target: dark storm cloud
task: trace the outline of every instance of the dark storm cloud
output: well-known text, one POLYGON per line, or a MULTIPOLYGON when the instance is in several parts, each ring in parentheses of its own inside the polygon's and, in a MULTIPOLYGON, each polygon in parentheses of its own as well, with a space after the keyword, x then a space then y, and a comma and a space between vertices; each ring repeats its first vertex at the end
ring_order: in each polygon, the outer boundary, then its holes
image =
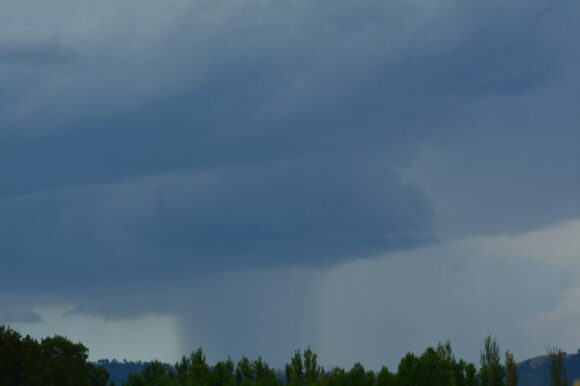
MULTIPOLYGON (((434 241, 433 224, 449 213, 457 213, 458 228, 481 232, 480 219, 471 215, 475 196, 492 200, 481 207, 491 219, 508 202, 499 191, 518 192, 511 200, 521 204, 516 154, 544 154, 527 158, 525 166, 537 172, 525 187, 531 193, 556 169, 568 181, 566 186, 556 177, 547 193, 531 203, 542 203, 543 215, 511 223, 498 231, 511 232, 560 220, 566 207, 551 200, 577 192, 580 179, 571 179, 575 158, 572 147, 541 147, 544 129, 571 145, 580 139, 570 127, 576 120, 577 75, 569 65, 579 58, 575 46, 577 5, 569 1, 556 6, 544 1, 427 4, 423 2, 367 2, 304 3, 198 2, 170 15, 164 25, 112 25, 93 41, 69 36, 71 52, 82 52, 83 65, 29 75, 16 68, 0 73, 10 89, 1 91, 1 99, 9 102, 0 113, 0 236, 3 258, 12 268, 0 271, 0 286, 25 291, 28 282, 65 291, 85 284, 130 282, 146 289, 162 275, 175 279, 221 267, 292 265, 318 267, 424 245, 434 241), (428 163, 411 183, 398 172, 411 166, 424 149, 443 149, 444 156, 428 163), (442 195, 452 201, 441 216, 435 217, 431 205, 442 195), (427 186, 430 177, 438 183, 443 175, 454 184, 427 186), (460 192, 455 205, 447 190, 460 192)), ((18 63, 65 62, 67 49, 52 44, 41 46, 22 44, 3 52, 18 63)))
POLYGON ((434 242, 430 227, 430 208, 418 191, 403 182, 398 175, 364 153, 326 158, 287 159, 267 165, 238 166, 214 171, 180 173, 169 176, 148 178, 119 185, 50 192, 3 200, 0 204, 4 231, 0 238, 8 260, 15 262, 15 267, 3 281, 4 286, 24 284, 18 278, 33 268, 46 272, 49 286, 53 276, 78 278, 85 282, 92 282, 91 273, 112 271, 107 277, 130 275, 136 271, 153 275, 168 270, 178 276, 204 272, 211 267, 270 266, 280 264, 316 267, 325 266, 357 256, 375 256, 385 252, 434 242))
MULTIPOLYGON (((510 6, 506 15, 480 20, 475 13, 489 16, 493 6, 457 7, 434 15, 418 6, 382 5, 370 0, 356 6, 343 3, 325 7, 252 4, 239 8, 224 3, 207 9, 196 7, 186 16, 176 16, 176 25, 150 44, 160 52, 138 51, 134 58, 120 57, 128 63, 90 62, 83 72, 74 73, 80 84, 102 71, 110 71, 104 82, 119 81, 110 85, 109 100, 135 97, 128 90, 139 86, 136 80, 115 78, 123 69, 111 65, 134 67, 137 75, 152 61, 161 68, 148 76, 160 79, 159 95, 147 95, 146 102, 119 113, 115 110, 101 112, 100 94, 90 100, 94 85, 74 91, 76 98, 88 98, 80 108, 89 118, 77 117, 74 123, 55 127, 51 119, 44 122, 31 116, 22 119, 26 124, 24 134, 11 131, 1 138, 2 173, 11 176, 11 183, 0 186, 0 196, 23 194, 49 189, 120 180, 168 171, 211 168, 249 162, 260 163, 304 153, 318 153, 374 144, 383 152, 384 161, 394 168, 404 166, 416 155, 419 148, 435 139, 450 139, 463 132, 480 137, 479 129, 471 127, 472 112, 483 99, 532 92, 558 74, 557 61, 567 47, 553 10, 536 1, 522 17, 510 6), (415 31, 399 18, 406 11, 409 24, 418 23, 415 31), (352 19, 353 27, 344 28, 344 18, 352 19), (180 87, 166 89, 176 78, 180 87), (192 36, 190 41, 177 40, 176 36, 192 36), (464 16, 468 21, 456 20, 451 16, 464 16), (213 17, 224 24, 206 22, 213 17), (260 22, 250 15, 264 15, 260 22), (401 36, 389 37, 399 28, 401 36), (201 23, 185 23, 189 17, 201 23), (11 166, 16 162, 26 173, 11 166), (538 22, 545 29, 533 29, 538 22), (554 27, 553 35, 543 36, 554 27), (31 136, 29 130, 42 132, 31 136), (326 23, 315 22, 318 16, 326 23)), ((61 104, 72 104, 64 94, 61 104)))

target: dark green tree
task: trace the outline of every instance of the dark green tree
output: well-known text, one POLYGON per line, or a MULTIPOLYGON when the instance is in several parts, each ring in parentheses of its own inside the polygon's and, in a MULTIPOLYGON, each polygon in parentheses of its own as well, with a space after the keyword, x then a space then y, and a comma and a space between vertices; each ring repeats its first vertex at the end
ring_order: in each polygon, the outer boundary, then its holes
POLYGON ((395 378, 394 374, 391 373, 386 366, 383 366, 379 372, 379 373, 376 380, 376 386, 394 386, 395 384, 395 378))
POLYGON ((316 385, 318 382, 323 370, 318 364, 317 360, 317 356, 309 347, 303 352, 304 376, 304 384, 308 386, 316 385))
POLYGON ((568 384, 567 376, 566 371, 564 364, 564 357, 565 353, 558 347, 555 346, 547 350, 551 361, 551 368, 550 372, 551 378, 551 386, 567 386, 568 384))
POLYGON ((415 355, 411 353, 407 353, 401 360, 398 365, 397 378, 397 386, 418 386, 418 380, 417 378, 418 374, 419 360, 415 355))
POLYGON ((304 386, 304 366, 300 349, 296 350, 294 354, 289 363, 285 364, 285 373, 288 386, 304 386))
POLYGON ((180 362, 175 364, 176 377, 180 385, 191 386, 207 386, 209 379, 209 367, 202 349, 198 348, 195 352, 191 353, 189 357, 183 357, 180 362))
POLYGON ((235 386, 281 386, 282 382, 278 378, 274 369, 272 369, 260 356, 257 360, 251 361, 247 357, 242 357, 238 363, 235 370, 235 386))
POLYGON ((503 386, 504 382, 505 374, 504 368, 500 362, 500 347, 496 340, 490 336, 487 336, 484 341, 484 346, 481 352, 481 363, 479 376, 482 386, 503 386))
POLYGON ((416 380, 418 386, 447 386, 454 385, 453 380, 453 367, 454 361, 452 358, 452 353, 449 351, 441 350, 441 346, 436 349, 428 347, 424 353, 418 358, 416 380))
POLYGON ((254 378, 253 371, 253 367, 251 362, 247 357, 242 357, 238 362, 235 371, 235 382, 237 386, 248 386, 252 385, 254 378))
POLYGON ((209 377, 209 386, 234 386, 235 384, 234 375, 235 365, 229 357, 225 362, 217 362, 211 371, 209 377))
POLYGON ((103 386, 107 385, 110 378, 110 375, 105 368, 96 365, 91 363, 87 363, 89 378, 89 382, 91 386, 103 386))
POLYGON ((465 367, 465 385, 468 386, 476 386, 477 382, 477 371, 475 365, 472 363, 468 363, 465 367))
POLYGON ((0 325, 0 386, 10 386, 22 384, 24 380, 26 363, 24 349, 22 342, 22 336, 16 331, 5 325, 0 325))
POLYGON ((514 359, 513 355, 510 351, 506 351, 505 356, 505 360, 506 382, 506 386, 517 386, 518 382, 518 375, 517 364, 514 359))
POLYGON ((145 382, 141 374, 130 374, 127 380, 128 381, 123 382, 123 386, 146 386, 145 382))
POLYGON ((260 357, 252 363, 253 377, 253 386, 276 386, 281 385, 281 381, 277 378, 276 373, 270 366, 260 357))
POLYGON ((429 346, 418 358, 413 354, 409 353, 404 356, 401 361, 398 368, 398 372, 395 379, 397 386, 468 386, 469 369, 475 367, 462 360, 458 362, 455 358, 450 341, 438 344, 435 348, 429 346))
POLYGON ((355 363, 351 369, 345 374, 343 385, 346 386, 373 386, 375 382, 375 376, 374 372, 370 371, 365 371, 364 366, 360 363, 355 363))
POLYGON ((339 367, 334 367, 328 372, 323 374, 320 380, 319 384, 322 386, 343 386, 345 379, 345 374, 346 374, 344 369, 339 367))
POLYGON ((143 371, 142 376, 144 382, 146 386, 172 386, 177 384, 177 380, 173 372, 168 369, 167 366, 160 362, 161 361, 154 360, 147 365, 143 371))
MULTIPOLYGON (((88 349, 80 343, 73 343, 66 338, 61 336, 56 336, 43 339, 40 343, 40 350, 43 363, 42 382, 44 386, 91 386, 91 382, 93 367, 87 363, 88 355, 88 349)), ((98 377, 93 379, 93 381, 99 381, 98 377)), ((107 378, 104 385, 106 385, 107 378)))
POLYGON ((475 367, 473 364, 465 362, 464 360, 460 360, 454 363, 454 381, 456 386, 475 386, 468 383, 469 381, 469 367, 472 366, 473 368, 473 378, 475 378, 475 374, 476 372, 475 367))

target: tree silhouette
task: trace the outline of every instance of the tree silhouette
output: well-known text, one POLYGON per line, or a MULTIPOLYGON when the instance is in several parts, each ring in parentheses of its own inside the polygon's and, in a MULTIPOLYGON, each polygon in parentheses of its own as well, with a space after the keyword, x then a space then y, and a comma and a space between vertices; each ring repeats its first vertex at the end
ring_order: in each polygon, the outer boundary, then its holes
POLYGON ((564 365, 564 352, 558 347, 555 346, 547 350, 551 361, 551 368, 550 372, 551 378, 551 386, 567 386, 568 383, 566 371, 564 365))
POLYGON ((510 351, 506 351, 505 356, 506 383, 506 386, 517 386, 518 382, 518 375, 517 364, 514 359, 513 355, 510 351))
POLYGON ((500 362, 500 347, 496 340, 490 336, 487 336, 484 341, 484 346, 481 352, 481 359, 480 374, 479 374, 482 386, 502 386, 504 382, 505 372, 503 367, 500 362))

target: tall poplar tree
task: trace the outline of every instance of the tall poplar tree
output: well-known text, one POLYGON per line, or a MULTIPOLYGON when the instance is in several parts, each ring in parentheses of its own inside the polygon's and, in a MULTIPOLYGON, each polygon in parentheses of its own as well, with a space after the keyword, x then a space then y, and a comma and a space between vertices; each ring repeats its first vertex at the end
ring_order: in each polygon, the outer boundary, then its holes
POLYGON ((505 356, 506 383, 506 386, 517 386, 518 382, 518 374, 517 365, 514 359, 513 355, 510 351, 506 351, 505 356))
POLYGON ((487 336, 484 341, 484 346, 481 352, 481 357, 480 378, 482 386, 503 386, 504 383, 505 373, 504 369, 500 361, 500 347, 496 340, 490 336, 487 336))
POLYGON ((551 363, 551 372, 550 370, 551 378, 551 386, 567 386, 568 384, 567 376, 566 371, 564 365, 564 352, 558 347, 555 346, 547 350, 550 357, 551 363))

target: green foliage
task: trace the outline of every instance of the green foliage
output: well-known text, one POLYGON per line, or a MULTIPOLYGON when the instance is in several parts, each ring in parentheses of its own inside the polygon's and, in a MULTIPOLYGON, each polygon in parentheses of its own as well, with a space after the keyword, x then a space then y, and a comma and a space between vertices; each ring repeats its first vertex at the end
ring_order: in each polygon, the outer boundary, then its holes
POLYGON ((316 385, 320 377, 324 370, 318 365, 317 359, 317 355, 308 347, 304 352, 303 357, 304 361, 304 380, 306 385, 316 385))
POLYGON ((375 376, 374 372, 365 370, 362 364, 356 362, 350 371, 346 373, 344 379, 343 386, 373 386, 375 381, 375 376))
MULTIPOLYGON (((475 372, 475 365, 468 363, 463 360, 458 360, 460 361, 452 363, 452 375, 453 385, 458 386, 468 386, 468 367, 472 365, 475 372)), ((470 386, 474 385, 469 385, 470 386)))
POLYGON ((391 383, 400 386, 475 386, 475 366, 462 360, 456 361, 449 341, 438 344, 436 348, 428 347, 419 358, 411 353, 406 354, 402 359, 398 368, 398 372, 391 383))
POLYGON ((344 369, 337 367, 333 367, 330 371, 322 376, 319 384, 323 386, 340 386, 344 384, 346 374, 344 369))
POLYGON ((510 351, 506 351, 505 356, 506 383, 506 386, 517 386, 518 382, 518 375, 517 364, 514 359, 513 355, 510 351))
POLYGON ((551 368, 550 372, 551 378, 551 386, 567 386, 568 384, 567 376, 563 361, 564 359, 564 352, 558 347, 555 346, 547 350, 550 357, 551 363, 551 368))
POLYGON ((450 384, 451 374, 451 370, 449 364, 445 358, 441 357, 437 350, 430 347, 418 358, 417 379, 417 386, 446 386, 450 384))
POLYGON ((416 386, 419 384, 418 379, 419 360, 415 355, 411 353, 407 353, 401 360, 398 366, 397 379, 398 386, 416 386))
POLYGON ((144 386, 146 385, 142 375, 140 374, 131 374, 126 382, 123 383, 123 386, 144 386))
POLYGON ((218 362, 214 367, 210 373, 209 377, 208 386, 235 386, 234 373, 235 366, 231 359, 228 358, 225 362, 218 362))
POLYGON ((465 385, 468 386, 476 386, 477 380, 477 371, 475 365, 471 363, 467 363, 465 367, 465 385))
POLYGON ((301 354, 300 350, 296 350, 294 354, 289 363, 285 365, 285 373, 288 386, 304 386, 304 368, 301 354))
MULTIPOLYGON (((347 371, 337 366, 326 372, 319 364, 317 356, 309 347, 303 351, 296 350, 285 367, 286 384, 281 380, 279 374, 260 357, 254 361, 243 356, 236 364, 229 358, 210 367, 201 348, 183 358, 172 367, 157 361, 148 362, 141 372, 130 375, 122 386, 369 386, 517 386, 518 380, 517 365, 510 351, 505 353, 505 368, 500 362, 500 345, 489 336, 485 339, 481 355, 481 367, 478 373, 474 364, 456 360, 449 341, 428 348, 419 356, 409 352, 402 358, 395 373, 391 373, 388 368, 382 367, 378 373, 366 370, 361 363, 356 363, 347 371)), ((24 337, 3 324, 0 328, 0 386, 106 386, 109 378, 107 371, 99 365, 88 362, 88 349, 80 343, 74 343, 61 336, 46 338, 39 342, 28 336, 24 337)), ((548 351, 551 359, 552 386, 567 386, 563 352, 555 347, 548 351)))
POLYGON ((253 367, 252 365, 254 379, 253 380, 252 386, 276 386, 281 385, 281 381, 279 381, 274 370, 260 358, 253 362, 253 367))
MULTIPOLYGON (((406 368, 412 385, 442 385, 454 376, 454 371, 464 370, 465 362, 456 363, 449 344, 448 344, 428 349, 418 358, 410 353, 400 365, 400 374, 393 374, 384 366, 379 373, 365 370, 363 364, 357 363, 348 371, 336 366, 327 372, 319 365, 317 355, 309 348, 303 351, 297 350, 285 367, 286 371, 287 385, 314 386, 399 386, 398 378, 405 380, 406 368)), ((244 356, 234 365, 230 358, 224 362, 219 362, 213 367, 209 367, 201 350, 196 352, 177 363, 172 371, 158 363, 153 362, 139 375, 132 375, 124 386, 162 386, 169 385, 184 386, 197 385, 220 386, 284 386, 274 370, 261 357, 253 361, 244 356)), ((466 386, 464 382, 457 386, 466 386)))
POLYGON ((198 347, 198 350, 194 352, 188 357, 183 357, 180 362, 175 365, 177 375, 177 379, 180 385, 193 386, 204 386, 208 385, 209 379, 209 367, 202 349, 198 347))
POLYGON ((8 386, 22 384, 25 375, 24 368, 29 362, 25 356, 30 355, 33 353, 26 353, 21 335, 17 332, 3 325, 0 328, 0 386, 8 386))
POLYGON ((489 336, 484 339, 484 346, 481 352, 481 364, 479 376, 482 386, 503 386, 504 382, 505 374, 504 368, 500 362, 500 347, 496 340, 489 336))
POLYGON ((283 384, 278 379, 274 370, 260 358, 252 362, 247 358, 243 357, 237 364, 235 372, 235 385, 242 386, 275 386, 283 384))
POLYGON ((383 366, 379 372, 379 373, 376 379, 376 386, 394 386, 395 384, 395 378, 394 374, 391 373, 386 366, 383 366))
POLYGON ((73 343, 61 336, 56 336, 43 339, 40 344, 40 352, 44 363, 50 363, 50 366, 44 367, 43 384, 47 386, 52 386, 73 385, 78 386, 90 385, 92 371, 92 367, 87 363, 88 355, 88 349, 80 343, 73 343))
POLYGON ((105 369, 88 362, 88 349, 80 343, 74 343, 62 336, 56 336, 44 339, 39 342, 29 336, 23 337, 17 332, 6 326, 2 325, 0 329, 0 386, 106 386, 110 376, 105 369))
POLYGON ((260 358, 251 362, 247 357, 242 357, 236 365, 229 359, 223 362, 219 362, 211 369, 207 363, 203 350, 199 349, 188 357, 184 357, 171 369, 159 362, 152 362, 148 364, 142 374, 132 374, 123 386, 226 386, 282 386, 282 382, 278 378, 274 369, 260 358))
POLYGON ((306 386, 317 385, 323 373, 323 369, 318 364, 317 355, 308 347, 302 355, 300 350, 296 350, 290 362, 285 365, 285 372, 288 386, 306 386))
POLYGON ((253 380, 253 375, 252 364, 250 360, 243 356, 237 364, 235 371, 235 377, 236 385, 249 385, 253 380))

